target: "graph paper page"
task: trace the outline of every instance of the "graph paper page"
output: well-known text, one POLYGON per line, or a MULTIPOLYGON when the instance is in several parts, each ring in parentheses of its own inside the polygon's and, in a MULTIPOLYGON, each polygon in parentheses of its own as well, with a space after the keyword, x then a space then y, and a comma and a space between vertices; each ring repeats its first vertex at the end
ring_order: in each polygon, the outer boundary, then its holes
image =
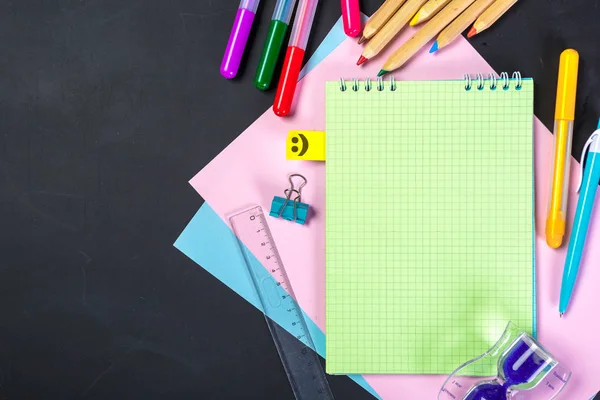
MULTIPOLYGON (((501 335, 509 320, 531 333, 533 326, 533 238, 533 81, 525 78, 519 91, 511 79, 509 89, 491 90, 487 80, 483 90, 465 90, 465 81, 420 81, 397 82, 393 92, 388 81, 381 92, 373 82, 369 92, 361 81, 356 92, 348 81, 346 91, 340 91, 340 82, 328 82, 326 88, 326 348, 328 373, 393 374, 448 374, 461 364, 487 351, 501 335)), ((496 370, 490 365, 476 373, 486 375, 496 370)))

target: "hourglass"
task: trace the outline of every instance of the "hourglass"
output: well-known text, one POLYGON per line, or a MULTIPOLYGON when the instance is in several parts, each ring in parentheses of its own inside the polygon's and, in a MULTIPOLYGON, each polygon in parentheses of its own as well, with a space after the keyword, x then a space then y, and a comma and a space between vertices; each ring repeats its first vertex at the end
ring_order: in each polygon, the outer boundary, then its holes
POLYGON ((438 396, 438 400, 550 400, 555 398, 566 385, 572 372, 560 363, 530 335, 520 330, 513 324, 509 323, 504 333, 494 347, 484 354, 462 365, 450 375, 444 384, 438 396), (478 371, 484 371, 492 363, 497 365, 497 376, 490 378, 476 377, 478 371))

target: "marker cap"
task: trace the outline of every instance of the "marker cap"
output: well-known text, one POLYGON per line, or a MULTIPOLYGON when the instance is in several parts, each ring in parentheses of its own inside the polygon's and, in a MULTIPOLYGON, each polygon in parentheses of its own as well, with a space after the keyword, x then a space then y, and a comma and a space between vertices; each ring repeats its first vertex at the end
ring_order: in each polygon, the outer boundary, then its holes
POLYGON ((578 73, 579 56, 578 52, 572 49, 567 49, 561 53, 559 67, 558 81, 556 98, 555 119, 574 120, 574 116, 576 97, 578 73))

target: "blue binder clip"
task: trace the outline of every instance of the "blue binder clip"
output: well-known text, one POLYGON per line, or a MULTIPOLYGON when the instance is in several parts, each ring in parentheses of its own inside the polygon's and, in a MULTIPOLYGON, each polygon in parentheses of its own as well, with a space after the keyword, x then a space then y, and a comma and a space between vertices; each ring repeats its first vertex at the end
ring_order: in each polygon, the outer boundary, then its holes
POLYGON ((289 221, 293 221, 299 224, 304 225, 306 221, 309 207, 309 205, 301 202, 301 189, 308 183, 305 177, 299 174, 293 174, 289 176, 290 188, 284 190, 285 198, 277 196, 273 198, 269 215, 278 218, 282 218, 289 221), (293 180, 294 177, 298 177, 302 179, 302 183, 296 189, 293 180))

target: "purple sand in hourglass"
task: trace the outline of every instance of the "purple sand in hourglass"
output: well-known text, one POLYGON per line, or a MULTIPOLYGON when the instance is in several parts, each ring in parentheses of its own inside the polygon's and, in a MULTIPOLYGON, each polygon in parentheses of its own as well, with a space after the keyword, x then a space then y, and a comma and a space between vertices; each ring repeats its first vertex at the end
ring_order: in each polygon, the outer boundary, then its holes
POLYGON ((509 352, 502 363, 502 369, 505 380, 504 384, 496 383, 484 383, 476 386, 464 400, 506 400, 507 391, 509 387, 529 382, 531 382, 548 364, 546 359, 541 357, 524 341, 520 340, 509 352))

